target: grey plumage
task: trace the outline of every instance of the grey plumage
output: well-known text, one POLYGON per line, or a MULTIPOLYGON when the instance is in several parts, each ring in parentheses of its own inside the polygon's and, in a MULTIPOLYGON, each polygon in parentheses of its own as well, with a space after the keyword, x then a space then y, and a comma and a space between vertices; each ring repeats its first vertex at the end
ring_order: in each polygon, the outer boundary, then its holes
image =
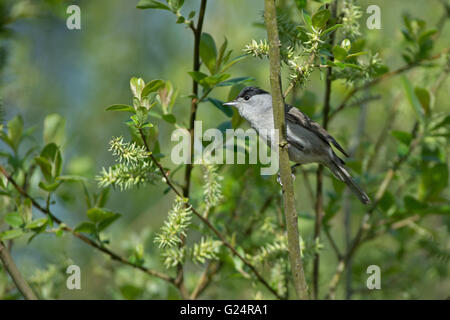
MULTIPOLYGON (((364 204, 370 204, 370 199, 366 194, 355 182, 345 167, 345 163, 341 158, 337 156, 332 147, 333 146, 343 154, 348 157, 348 155, 342 147, 326 130, 317 123, 313 121, 305 114, 298 109, 289 105, 285 105, 285 115, 287 131, 288 152, 290 160, 300 164, 314 163, 319 163, 329 168, 337 178, 345 183, 364 204)), ((243 89, 235 100, 224 105, 235 106, 239 112, 262 137, 264 139, 274 147, 274 142, 270 141, 270 137, 262 135, 265 130, 274 128, 272 104, 272 98, 269 93, 261 89, 253 87, 248 87, 243 89)))

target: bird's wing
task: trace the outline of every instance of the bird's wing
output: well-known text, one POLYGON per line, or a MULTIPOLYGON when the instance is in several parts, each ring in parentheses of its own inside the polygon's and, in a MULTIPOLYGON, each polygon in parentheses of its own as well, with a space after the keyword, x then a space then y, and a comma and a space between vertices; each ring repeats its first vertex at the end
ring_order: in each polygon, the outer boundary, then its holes
POLYGON ((332 144, 341 152, 348 158, 348 155, 338 142, 321 126, 316 122, 312 121, 308 116, 296 108, 286 104, 285 107, 285 113, 286 121, 297 124, 311 131, 328 144, 332 144))

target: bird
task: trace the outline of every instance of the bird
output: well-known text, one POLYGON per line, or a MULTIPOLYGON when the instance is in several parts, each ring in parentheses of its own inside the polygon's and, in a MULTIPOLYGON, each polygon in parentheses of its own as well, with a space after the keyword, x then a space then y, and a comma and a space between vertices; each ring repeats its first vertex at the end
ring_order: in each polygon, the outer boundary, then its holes
MULTIPOLYGON (((359 187, 350 174, 345 166, 345 162, 334 152, 333 147, 335 148, 347 158, 348 155, 342 146, 319 124, 311 119, 299 109, 288 104, 285 104, 285 118, 288 148, 289 159, 296 164, 291 167, 311 163, 318 163, 328 168, 338 180, 344 182, 359 199, 362 203, 367 205, 371 203, 369 196, 359 187)), ((274 129, 274 124, 272 102, 272 97, 269 92, 257 87, 245 87, 240 92, 235 100, 223 104, 226 106, 231 106, 236 108, 241 116, 248 121, 251 127, 273 148, 274 144, 270 141, 270 137, 264 133, 274 129)))

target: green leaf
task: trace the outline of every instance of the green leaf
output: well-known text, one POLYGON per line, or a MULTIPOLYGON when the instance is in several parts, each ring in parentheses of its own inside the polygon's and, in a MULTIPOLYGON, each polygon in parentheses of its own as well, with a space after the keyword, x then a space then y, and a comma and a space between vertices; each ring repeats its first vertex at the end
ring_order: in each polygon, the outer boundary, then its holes
POLYGON ((409 195, 407 195, 404 197, 404 201, 405 209, 410 212, 407 212, 410 214, 423 210, 427 208, 427 204, 420 201, 409 195))
POLYGON ((335 45, 332 50, 334 56, 336 60, 342 61, 346 59, 347 55, 347 51, 343 48, 337 45, 335 45))
POLYGON ((432 126, 431 130, 435 130, 442 127, 450 126, 450 115, 448 115, 445 117, 433 126, 432 126))
POLYGON ((58 114, 50 114, 45 118, 44 123, 43 139, 45 144, 54 143, 60 146, 64 144, 66 138, 65 133, 66 120, 58 114))
POLYGON ((346 51, 348 52, 351 48, 351 43, 349 39, 344 39, 341 43, 341 47, 346 51))
POLYGON ((420 34, 418 38, 418 42, 420 46, 422 44, 426 41, 433 35, 437 33, 438 30, 436 29, 432 29, 425 31, 420 34))
POLYGON ((228 42, 226 38, 225 39, 221 47, 220 46, 218 57, 217 56, 216 68, 215 72, 218 72, 222 64, 224 55, 227 47, 228 42))
POLYGON ((121 215, 117 213, 114 213, 114 215, 107 218, 102 221, 98 224, 98 231, 100 232, 107 228, 108 227, 119 218, 120 218, 121 215))
POLYGON ((12 212, 5 215, 5 222, 11 226, 11 227, 16 228, 20 227, 23 223, 23 220, 19 212, 12 212))
POLYGON ((343 25, 341 24, 335 24, 335 25, 327 29, 322 32, 322 35, 325 35, 332 32, 341 27, 343 27, 343 25))
POLYGON ((62 175, 57 178, 58 181, 75 182, 79 182, 81 183, 86 182, 89 180, 85 177, 76 175, 62 175))
POLYGON ((236 77, 238 78, 233 78, 222 82, 217 85, 218 86, 230 86, 256 80, 252 77, 236 77))
POLYGON ((179 16, 176 21, 177 24, 181 24, 185 22, 186 21, 185 17, 181 16, 179 16))
POLYGON ((106 107, 106 111, 123 111, 135 113, 135 111, 134 107, 128 105, 120 104, 115 104, 113 105, 112 105, 107 108, 106 107))
POLYGON ((87 215, 88 219, 95 223, 97 223, 112 217, 117 214, 105 208, 99 208, 95 207, 87 210, 87 215))
POLYGON ((147 97, 150 93, 158 91, 159 89, 165 85, 165 82, 162 80, 157 79, 151 81, 146 84, 141 93, 141 98, 143 98, 147 97))
POLYGON ((223 106, 223 102, 217 99, 213 98, 207 98, 207 101, 211 102, 211 103, 229 117, 232 117, 233 115, 233 111, 232 107, 227 106, 223 106))
POLYGON ((41 181, 42 182, 39 182, 38 186, 42 189, 48 192, 52 192, 56 190, 59 186, 62 183, 59 181, 52 183, 50 183, 48 184, 41 181))
POLYGON ((11 230, 7 230, 1 233, 0 234, 0 240, 9 240, 17 238, 23 235, 24 233, 25 232, 21 229, 13 229, 11 230))
POLYGON ((138 103, 139 101, 139 99, 141 96, 142 91, 145 86, 145 83, 143 79, 142 78, 132 77, 130 80, 130 88, 134 96, 137 100, 138 103))
POLYGON ((23 120, 21 116, 16 116, 8 122, 7 126, 8 130, 8 138, 10 146, 16 151, 18 147, 22 138, 23 128, 23 120))
POLYGON ((369 53, 366 51, 361 51, 363 52, 358 52, 350 54, 346 57, 348 58, 346 59, 351 58, 363 55, 369 53))
POLYGON ((174 115, 172 114, 164 114, 163 116, 162 114, 162 119, 169 123, 174 124, 176 123, 176 119, 174 115))
POLYGON ((249 55, 242 55, 235 58, 229 62, 222 68, 222 72, 224 72, 230 68, 235 64, 249 57, 247 56, 249 55))
POLYGON ((402 76, 403 85, 404 87, 405 93, 410 104, 418 119, 423 123, 424 119, 423 110, 419 100, 418 99, 414 92, 411 84, 409 80, 404 76, 402 76))
POLYGON ((207 33, 202 33, 200 41, 200 56, 203 62, 210 72, 211 74, 215 74, 217 55, 217 51, 215 42, 211 35, 207 33))
POLYGON ((45 178, 49 182, 53 182, 53 178, 55 178, 60 175, 62 168, 62 160, 61 153, 58 146, 54 143, 49 143, 42 149, 40 157, 35 158, 43 173, 45 178), (46 171, 50 169, 50 173, 46 171), (44 169, 46 170, 44 173, 44 169), (50 165, 50 167, 47 166, 50 165))
POLYGON ((330 11, 326 9, 325 10, 321 10, 315 13, 312 17, 312 24, 315 29, 323 29, 326 25, 331 15, 330 11))
POLYGON ((159 9, 171 11, 171 8, 170 8, 166 5, 160 2, 153 0, 142 0, 138 3, 137 8, 140 9, 159 9))
POLYGON ((307 13, 306 12, 304 9, 302 12, 302 15, 306 25, 311 32, 312 30, 312 23, 311 16, 307 13))
POLYGON ((47 181, 50 182, 53 180, 52 173, 52 166, 49 160, 41 156, 35 158, 35 161, 40 168, 42 173, 47 181))
POLYGON ((25 225, 25 228, 28 229, 34 229, 39 228, 43 226, 48 222, 48 218, 41 218, 33 220, 25 225))
POLYGON ((426 200, 435 200, 439 199, 441 193, 448 185, 448 179, 449 175, 447 163, 438 163, 427 167, 426 167, 422 175, 421 188, 421 199, 426 200))
POLYGON ((300 10, 302 10, 306 8, 307 4, 307 0, 295 0, 296 7, 300 10))
POLYGON ((430 92, 426 88, 416 87, 415 86, 414 92, 419 101, 426 116, 430 116, 431 106, 431 96, 430 92))
POLYGON ((188 72, 188 73, 197 83, 201 84, 203 80, 204 79, 208 77, 206 74, 198 71, 191 71, 193 72, 188 72))
POLYGON ((97 230, 95 224, 94 224, 90 222, 83 222, 79 224, 74 228, 74 232, 80 232, 94 235, 97 234, 97 230))
POLYGON ((391 132, 392 136, 393 136, 399 141, 407 146, 409 146, 410 143, 412 139, 412 135, 408 132, 400 131, 395 131, 395 130, 391 132))

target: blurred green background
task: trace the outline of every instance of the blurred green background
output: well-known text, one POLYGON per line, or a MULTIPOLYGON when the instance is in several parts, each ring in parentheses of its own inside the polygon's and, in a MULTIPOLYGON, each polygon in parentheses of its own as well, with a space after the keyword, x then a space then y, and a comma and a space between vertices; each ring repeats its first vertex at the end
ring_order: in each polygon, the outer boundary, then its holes
MULTIPOLYGON (((111 104, 131 104, 129 78, 136 76, 148 81, 152 79, 170 79, 181 94, 174 107, 174 115, 187 125, 190 107, 191 79, 187 74, 192 68, 192 33, 183 25, 174 24, 174 15, 163 10, 136 10, 137 1, 123 0, 52 1, 23 1, 26 17, 11 24, 12 35, 3 40, 6 50, 6 61, 1 80, 4 123, 19 113, 23 116, 26 127, 35 126, 35 136, 40 140, 44 118, 51 113, 58 113, 67 119, 64 153, 64 169, 67 174, 80 174, 92 178, 90 185, 95 188, 94 177, 101 169, 114 163, 107 147, 112 136, 128 135, 124 116, 104 111, 111 104), (67 4, 78 4, 81 9, 81 30, 67 30, 65 22, 67 4)), ((69 235, 57 238, 53 235, 40 235, 28 246, 24 238, 14 244, 13 256, 27 278, 36 277, 50 298, 82 299, 129 298, 178 298, 175 290, 163 282, 110 262, 103 256, 69 235), (82 268, 82 290, 66 290, 62 269, 68 259, 82 268)), ((357 257, 354 282, 365 288, 365 266, 376 264, 393 275, 387 284, 382 274, 382 290, 355 292, 355 298, 447 298, 450 291, 447 259, 439 272, 429 266, 433 261, 421 254, 402 257, 402 262, 391 269, 391 260, 401 259, 396 243, 387 236, 364 245, 357 257)), ((381 59, 393 70, 404 64, 400 54, 404 44, 401 32, 403 12, 422 19, 432 26, 436 24, 442 13, 440 1, 378 1, 359 1, 364 13, 361 23, 368 49, 380 52, 381 59), (366 9, 372 3, 381 7, 382 30, 369 30, 365 27, 366 9)), ((107 206, 124 215, 107 233, 114 247, 121 251, 159 229, 172 203, 173 194, 164 194, 162 184, 123 192, 112 191, 107 206)), ((219 45, 226 36, 234 57, 242 54, 242 48, 252 40, 266 39, 266 30, 257 25, 262 22, 263 1, 259 0, 208 1, 204 30, 212 35, 219 45)), ((396 96, 400 95, 399 115, 395 124, 396 130, 410 130, 415 117, 404 95, 400 78, 393 78, 375 87, 372 92, 381 94, 382 98, 369 104, 365 135, 378 135, 396 96)), ((86 210, 81 188, 74 184, 65 187, 61 195, 67 202, 54 204, 54 211, 70 226, 84 220, 86 210)), ((254 298, 245 278, 228 281, 225 272, 202 298, 254 298)), ((268 65, 266 60, 248 58, 233 68, 233 77, 250 76, 255 78, 254 85, 269 90, 268 65)), ((343 146, 348 146, 359 114, 358 108, 349 108, 332 123, 330 131, 343 146)), ((313 111, 320 111, 323 98, 323 81, 316 73, 298 102, 313 111)), ((199 106, 198 119, 203 121, 203 129, 218 126, 228 118, 211 104, 204 103, 199 106)), ((313 210, 300 174, 295 181, 297 207, 301 213, 313 215, 313 210)), ((326 286, 335 268, 336 258, 327 246, 322 254, 321 285, 326 286)), ((408 74, 410 81, 419 86, 427 86, 441 70, 416 70, 408 74)), ((450 83, 447 78, 435 101, 435 111, 449 111, 450 83)), ((444 234, 444 248, 449 249, 448 220, 442 225, 444 217, 433 217, 424 224, 444 234)), ((162 152, 169 155, 172 144, 169 139, 173 127, 163 121, 159 124, 162 152)), ((396 140, 389 138, 379 158, 378 168, 385 166, 396 146, 396 140)), ((449 45, 450 23, 446 23, 434 50, 438 52, 449 45)), ((337 84, 333 93, 332 104, 336 106, 343 98, 347 89, 344 84, 337 84)), ((194 170, 193 197, 201 195, 201 170, 194 170)), ((300 219, 301 233, 310 236, 315 222, 309 219, 300 219)), ((243 182, 226 181, 225 189, 242 193, 243 182)), ((211 95, 223 101, 227 100, 229 88, 219 88, 211 95)), ((191 0, 182 8, 185 13, 198 8, 200 1, 191 0)), ((342 231, 342 217, 336 216, 332 232, 342 231)), ((150 252, 154 260, 150 265, 158 265, 158 254, 150 252)), ((355 211, 361 218, 362 208, 355 202, 355 211)), ((195 283, 196 275, 186 279, 188 285, 195 283)), ((166 166, 173 167, 168 157, 162 161, 166 166)), ((333 185, 326 179, 325 194, 333 185)), ((202 268, 191 266, 194 271, 202 268)), ((244 200, 253 201, 250 196, 244 200)))

